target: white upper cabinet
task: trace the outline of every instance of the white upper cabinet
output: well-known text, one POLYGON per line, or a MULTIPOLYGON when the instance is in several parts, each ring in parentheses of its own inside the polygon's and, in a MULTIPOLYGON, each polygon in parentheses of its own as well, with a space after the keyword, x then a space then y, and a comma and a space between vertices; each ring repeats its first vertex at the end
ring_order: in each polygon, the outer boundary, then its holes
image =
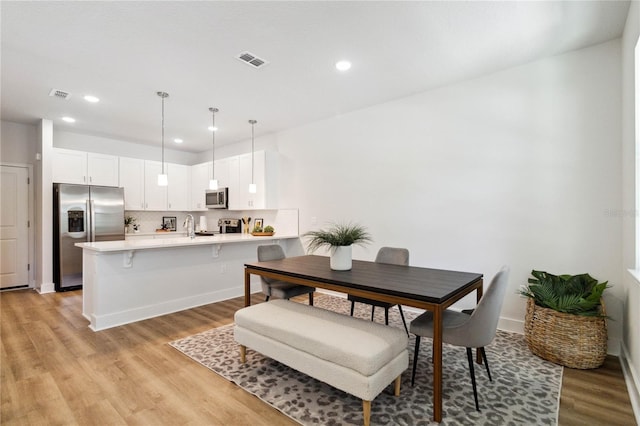
MULTIPOLYGON (((162 163, 157 161, 145 160, 145 176, 144 180, 145 196, 145 210, 159 211, 163 211, 167 210, 167 186, 159 186, 157 182, 158 175, 162 173, 162 163)), ((167 173, 167 165, 165 162, 165 173, 167 173)))
POLYGON ((93 185, 112 186, 119 186, 119 157, 111 155, 91 153, 87 153, 87 173, 89 177, 89 184, 93 185))
POLYGON ((190 211, 190 206, 189 202, 190 198, 190 191, 188 191, 190 184, 190 166, 170 163, 165 163, 165 168, 168 175, 167 200, 167 206, 168 210, 179 211, 190 211))
POLYGON ((220 188, 229 187, 230 183, 229 182, 230 171, 229 170, 230 161, 229 157, 224 159, 218 160, 215 161, 214 175, 218 182, 220 188))
POLYGON ((203 163, 191 166, 191 211, 206 211, 205 191, 208 189, 209 181, 211 177, 211 166, 212 162, 203 163))
MULTIPOLYGON (((163 171, 161 162, 57 148, 53 148, 53 182, 65 183, 124 187, 126 210, 173 211, 206 211, 205 192, 208 188, 212 172, 212 161, 191 166, 169 163, 165 163, 164 171, 168 176, 168 186, 162 187, 157 184, 157 176, 163 171)), ((216 160, 213 172, 221 188, 227 187, 229 192, 229 210, 277 209, 277 152, 255 151, 253 166, 251 153, 216 160), (249 193, 249 185, 253 180, 257 188, 256 194, 249 193)))
POLYGON ((145 210, 144 188, 145 182, 145 161, 141 159, 128 158, 124 157, 120 157, 119 178, 120 186, 124 187, 125 205, 125 210, 145 210))
POLYGON ((169 185, 165 187, 157 185, 157 177, 162 171, 162 162, 120 157, 120 180, 125 192, 125 210, 134 210, 165 211, 167 210, 189 211, 190 167, 184 165, 165 163, 165 172, 168 176, 169 185))
POLYGON ((119 176, 118 157, 112 155, 93 153, 89 153, 81 151, 53 148, 53 182, 80 184, 110 186, 119 186, 119 176))
POLYGON ((229 172, 230 179, 229 188, 229 210, 271 209, 277 208, 277 158, 275 153, 262 151, 256 151, 254 154, 253 165, 252 169, 252 154, 250 153, 231 158, 229 172), (257 189, 256 193, 249 193, 249 184, 252 183, 252 177, 257 189))
MULTIPOLYGON (((191 211, 206 211, 205 191, 209 188, 209 182, 211 178, 212 169, 212 162, 198 164, 191 167, 191 211)), ((230 187, 230 165, 234 160, 237 164, 237 157, 232 157, 215 161, 214 173, 215 177, 218 181, 219 188, 230 187)), ((238 173, 237 168, 235 170, 236 182, 238 173)))

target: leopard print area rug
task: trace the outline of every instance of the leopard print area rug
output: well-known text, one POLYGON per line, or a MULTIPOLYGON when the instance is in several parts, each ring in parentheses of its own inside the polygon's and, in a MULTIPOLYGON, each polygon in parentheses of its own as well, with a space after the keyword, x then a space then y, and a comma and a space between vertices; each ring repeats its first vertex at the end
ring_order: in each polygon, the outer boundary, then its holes
MULTIPOLYGON (((480 410, 476 412, 465 349, 443 344, 443 425, 556 425, 562 367, 536 357, 529 351, 522 335, 499 330, 495 339, 486 349, 493 382, 489 382, 484 366, 475 364, 480 410)), ((247 364, 241 364, 238 347, 233 338, 233 325, 228 325, 174 341, 169 344, 194 360, 261 399, 303 425, 362 425, 362 400, 303 374, 247 348, 247 364)), ((411 387, 411 370, 415 342, 413 334, 408 345, 410 356, 408 370, 402 375, 401 397, 394 397, 392 384, 373 400, 371 410, 371 425, 432 425, 432 371, 430 339, 422 339, 418 363, 415 387, 411 387)), ((314 305, 349 315, 350 302, 343 298, 319 294, 314 305)), ((389 311, 389 326, 404 328, 396 306, 389 311)), ((357 303, 355 317, 370 319, 371 306, 357 303)), ((377 307, 375 320, 384 324, 383 309, 377 307)), ((407 324, 418 315, 405 309, 407 324)))

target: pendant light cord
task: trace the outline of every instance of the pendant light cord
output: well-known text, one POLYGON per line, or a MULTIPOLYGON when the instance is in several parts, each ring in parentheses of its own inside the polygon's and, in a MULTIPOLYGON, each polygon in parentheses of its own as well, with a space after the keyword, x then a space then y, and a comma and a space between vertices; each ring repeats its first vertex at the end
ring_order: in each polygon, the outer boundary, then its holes
POLYGON ((162 146, 162 173, 164 176, 164 136, 165 132, 164 119, 164 102, 165 98, 169 97, 169 93, 159 91, 158 90, 157 95, 161 97, 162 101, 162 120, 161 124, 162 128, 161 136, 162 146))
POLYGON ((164 174, 164 96, 162 96, 162 174, 164 174))
POLYGON ((212 113, 212 174, 211 179, 215 181, 215 134, 216 130, 215 125, 215 113, 219 111, 219 109, 218 108, 210 107, 209 109, 212 113))
POLYGON ((255 120, 249 120, 249 122, 252 126, 252 175, 251 182, 252 184, 256 183, 254 181, 254 125, 258 122, 255 120))

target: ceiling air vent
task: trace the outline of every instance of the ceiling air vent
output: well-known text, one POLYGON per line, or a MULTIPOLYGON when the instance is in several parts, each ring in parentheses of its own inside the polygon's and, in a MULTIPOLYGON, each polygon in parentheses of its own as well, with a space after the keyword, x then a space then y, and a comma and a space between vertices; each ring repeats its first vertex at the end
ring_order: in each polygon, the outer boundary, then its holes
POLYGON ((49 93, 49 96, 65 100, 67 100, 71 97, 70 93, 65 91, 56 89, 52 89, 49 93))
POLYGON ((265 59, 260 58, 253 54, 245 51, 237 55, 236 58, 245 63, 255 68, 259 68, 269 63, 265 59))

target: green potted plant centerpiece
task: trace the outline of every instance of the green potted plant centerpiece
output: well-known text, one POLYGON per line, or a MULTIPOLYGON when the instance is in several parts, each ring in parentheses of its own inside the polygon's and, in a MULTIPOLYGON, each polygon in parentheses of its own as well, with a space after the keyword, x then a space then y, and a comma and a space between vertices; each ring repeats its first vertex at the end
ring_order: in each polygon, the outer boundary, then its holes
POLYGON ((341 271, 350 270, 352 266, 352 245, 357 244, 362 245, 371 242, 372 239, 365 227, 357 224, 333 224, 325 230, 310 231, 302 235, 309 238, 308 247, 309 251, 313 252, 319 248, 326 247, 330 250, 330 266, 332 270, 337 270, 341 271))
POLYGON ((603 364, 607 352, 607 338, 606 315, 602 301, 602 295, 607 286, 607 282, 600 283, 588 274, 572 275, 555 275, 542 271, 533 270, 526 286, 520 290, 520 294, 528 298, 525 319, 525 339, 531 351, 542 358, 568 367, 582 369, 597 368, 603 364))

